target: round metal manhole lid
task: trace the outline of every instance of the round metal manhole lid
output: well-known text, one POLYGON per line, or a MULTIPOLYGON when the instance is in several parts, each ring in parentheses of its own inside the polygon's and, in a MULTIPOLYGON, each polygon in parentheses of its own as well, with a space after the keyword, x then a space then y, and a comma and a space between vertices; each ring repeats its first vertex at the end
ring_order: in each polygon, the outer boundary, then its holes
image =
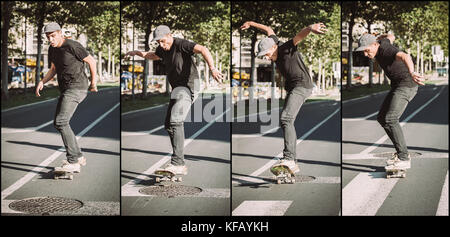
POLYGON ((73 199, 66 198, 60 197, 36 197, 32 198, 29 198, 16 201, 10 203, 9 208, 16 211, 33 214, 45 214, 59 212, 64 212, 77 210, 83 206, 83 202, 73 199))
POLYGON ((171 197, 189 195, 194 195, 199 193, 202 192, 202 189, 197 187, 181 185, 156 185, 158 186, 153 186, 145 187, 140 189, 139 192, 145 195, 159 196, 166 197, 171 197))
MULTIPOLYGON (((374 157, 385 158, 391 158, 394 154, 396 152, 386 152, 382 153, 378 153, 374 154, 374 157)), ((422 153, 416 152, 409 152, 410 157, 412 158, 416 158, 422 155, 422 153)))
POLYGON ((316 178, 313 176, 301 175, 297 175, 299 176, 295 176, 295 179, 296 183, 309 182, 311 182, 315 180, 316 178))

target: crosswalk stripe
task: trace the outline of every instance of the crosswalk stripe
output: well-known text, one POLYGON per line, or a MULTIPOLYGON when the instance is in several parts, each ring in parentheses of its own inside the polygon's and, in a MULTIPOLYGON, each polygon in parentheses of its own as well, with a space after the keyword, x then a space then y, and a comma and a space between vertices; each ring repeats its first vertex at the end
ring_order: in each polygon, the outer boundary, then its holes
POLYGON ((443 186, 439 203, 436 215, 439 216, 447 216, 449 215, 448 204, 448 183, 449 175, 448 170, 445 179, 445 181, 443 186))
POLYGON ((292 203, 292 201, 243 201, 237 208, 233 210, 232 215, 235 216, 283 216, 289 207, 292 203))
POLYGON ((342 215, 346 216, 355 215, 363 215, 374 216, 398 181, 398 179, 385 179, 385 172, 364 172, 359 174, 349 183, 345 186, 342 192, 342 215))
POLYGON ((147 131, 143 131, 129 132, 121 132, 121 135, 124 136, 134 136, 149 135, 164 128, 164 125, 162 125, 160 126, 155 128, 147 131))

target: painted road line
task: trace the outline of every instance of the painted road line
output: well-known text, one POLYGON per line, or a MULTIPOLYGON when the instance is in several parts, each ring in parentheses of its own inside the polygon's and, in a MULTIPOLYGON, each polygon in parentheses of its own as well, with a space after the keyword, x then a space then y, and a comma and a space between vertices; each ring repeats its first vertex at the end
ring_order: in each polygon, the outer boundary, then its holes
MULTIPOLYGON (((424 104, 412 113, 400 123, 401 128, 402 127, 418 113, 421 111, 439 96, 443 91, 445 87, 443 87, 437 94, 424 104)), ((389 136, 385 135, 378 140, 372 145, 361 152, 359 153, 362 154, 367 154, 374 150, 380 145, 384 143, 388 138, 388 137, 389 136)))
POLYGON ((292 203, 292 201, 243 201, 237 208, 232 211, 232 216, 283 216, 289 207, 292 203))
MULTIPOLYGON (((302 136, 297 141, 296 145, 300 144, 303 141, 311 134, 326 122, 331 118, 338 112, 340 111, 340 108, 338 108, 332 113, 322 121, 316 125, 302 136)), ((266 170, 268 169, 276 163, 277 163, 278 159, 282 158, 282 154, 284 154, 281 152, 273 159, 260 168, 249 175, 250 176, 258 176, 266 170)))
POLYGON ((32 127, 20 129, 2 128, 1 131, 2 134, 15 133, 32 132, 34 132, 53 123, 54 120, 51 120, 41 125, 34 127, 32 127))
MULTIPOLYGON (((148 179, 148 175, 152 174, 170 160, 171 158, 172 153, 169 153, 145 171, 135 178, 124 185, 122 186, 122 190, 127 190, 130 186, 137 185, 143 181, 148 179)), ((190 137, 189 138, 185 140, 184 147, 185 147, 214 123, 221 117, 225 115, 226 113, 230 111, 229 107, 227 110, 219 115, 213 120, 209 122, 203 127, 190 137)))
POLYGON ((371 94, 366 96, 350 99, 342 101, 343 104, 354 101, 365 99, 376 96, 384 94, 384 93, 388 93, 390 91, 388 90, 384 91, 383 91, 371 94))
POLYGON ((342 215, 346 216, 355 215, 361 215, 374 216, 399 179, 385 179, 385 172, 364 172, 359 174, 349 183, 345 186, 342 192, 342 206, 343 210, 342 215))
POLYGON ((448 202, 448 184, 449 174, 447 170, 447 172, 442 190, 440 200, 439 202, 437 211, 436 216, 447 216, 449 215, 448 202))
POLYGON ((377 112, 375 112, 364 117, 350 118, 343 118, 342 121, 361 121, 366 120, 378 114, 378 110, 377 112))
MULTIPOLYGON (((64 147, 60 147, 59 149, 46 159, 34 168, 24 176, 13 184, 7 188, 2 191, 2 200, 17 190, 32 179, 34 176, 40 172, 62 154, 63 154, 65 148, 64 147)), ((76 136, 77 141, 79 139, 97 124, 109 114, 116 108, 121 104, 119 103, 118 102, 115 106, 106 112, 87 127, 76 136)))
POLYGON ((232 134, 232 138, 250 138, 261 137, 267 134, 271 133, 275 133, 280 127, 278 126, 276 127, 275 127, 267 131, 262 133, 252 134, 232 134))
POLYGON ((155 106, 142 109, 136 110, 131 111, 123 113, 120 115, 122 116, 134 113, 145 111, 151 110, 162 107, 166 105, 168 105, 168 103, 166 103, 159 105, 155 106))
MULTIPOLYGON (((87 201, 83 201, 83 206, 79 209, 72 211, 68 212, 54 213, 56 215, 93 215, 97 216, 100 215, 104 216, 111 215, 120 215, 120 202, 107 202, 87 201)), ((29 215, 29 214, 21 212, 16 211, 9 208, 10 203, 18 200, 2 200, 1 206, 2 214, 14 214, 29 215)))
MULTIPOLYGON (((370 154, 342 154, 342 159, 345 160, 385 160, 388 158, 378 156, 376 156, 380 154, 372 153, 368 153, 370 154)), ((428 153, 423 153, 418 157, 414 157, 411 159, 444 159, 449 158, 449 153, 447 152, 426 152, 428 153)))
POLYGON ((121 132, 121 135, 124 136, 136 136, 149 135, 164 128, 164 125, 162 125, 158 127, 151 130, 145 131, 128 132, 121 132))
MULTIPOLYGON (((274 183, 274 181, 272 181, 272 176, 264 177, 252 177, 237 175, 232 175, 232 180, 233 178, 232 184, 267 184, 274 183)), ((298 183, 305 183, 324 184, 340 184, 342 178, 338 177, 315 177, 315 179, 311 181, 297 182, 298 183)))
MULTIPOLYGON (((202 192, 199 193, 194 195, 181 195, 176 197, 195 197, 216 198, 230 198, 230 189, 218 188, 202 188, 202 192)), ((146 186, 126 186, 122 187, 122 197, 157 197, 157 195, 146 195, 139 192, 140 189, 146 187, 146 186)))

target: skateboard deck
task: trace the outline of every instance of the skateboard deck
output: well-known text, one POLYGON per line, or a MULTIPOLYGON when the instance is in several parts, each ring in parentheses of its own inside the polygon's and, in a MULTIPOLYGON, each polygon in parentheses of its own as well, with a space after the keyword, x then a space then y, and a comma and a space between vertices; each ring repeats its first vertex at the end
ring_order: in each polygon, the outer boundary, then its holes
POLYGON ((165 170, 156 170, 155 173, 156 175, 160 175, 162 177, 156 177, 156 182, 158 183, 163 181, 180 182, 182 181, 182 177, 177 177, 175 176, 177 175, 172 172, 165 170))
POLYGON ((73 174, 72 172, 68 172, 64 170, 60 167, 55 167, 54 172, 53 170, 54 178, 55 180, 62 179, 66 179, 73 180, 73 174))
POLYGON ((406 169, 401 169, 391 168, 387 166, 385 168, 386 173, 386 177, 387 179, 394 178, 405 178, 406 176, 406 169))
POLYGON ((295 175, 290 168, 284 165, 275 165, 269 170, 274 174, 273 179, 277 184, 286 183, 291 183, 291 184, 295 183, 295 175))

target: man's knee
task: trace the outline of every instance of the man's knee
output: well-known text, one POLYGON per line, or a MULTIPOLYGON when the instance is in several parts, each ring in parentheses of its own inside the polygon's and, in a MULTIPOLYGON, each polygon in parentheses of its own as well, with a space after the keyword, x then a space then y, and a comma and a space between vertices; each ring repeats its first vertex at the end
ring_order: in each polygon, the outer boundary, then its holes
POLYGON ((58 130, 60 130, 64 127, 68 126, 69 124, 69 120, 62 118, 57 118, 59 117, 55 118, 54 123, 53 122, 54 127, 58 130))

